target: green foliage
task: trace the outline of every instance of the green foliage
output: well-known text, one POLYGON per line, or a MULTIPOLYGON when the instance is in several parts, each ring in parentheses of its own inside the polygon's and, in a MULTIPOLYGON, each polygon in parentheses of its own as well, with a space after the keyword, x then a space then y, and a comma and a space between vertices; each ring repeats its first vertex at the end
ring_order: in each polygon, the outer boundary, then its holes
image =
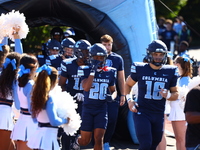
POLYGON ((186 5, 187 0, 154 0, 156 12, 156 16, 158 17, 162 16, 166 18, 171 19, 176 18, 174 17, 178 16, 179 12, 182 8, 183 7, 186 5))
POLYGON ((194 39, 195 38, 200 38, 200 18, 199 14, 200 4, 200 0, 188 0, 187 5, 182 9, 181 10, 179 13, 180 14, 183 16, 184 16, 184 18, 187 24, 188 28, 192 31, 194 39))
MULTIPOLYGON (((30 30, 26 38, 27 39, 22 40, 24 52, 34 52, 36 50, 41 50, 42 43, 46 43, 50 37, 50 33, 51 29, 55 27, 55 26, 46 25, 44 26, 29 28, 29 30, 30 30)), ((68 27, 59 27, 62 28, 64 32, 67 28, 68 27)))
POLYGON ((183 16, 184 20, 186 23, 189 29, 191 30, 192 38, 193 39, 191 44, 190 45, 191 47, 196 46, 200 46, 200 42, 199 44, 200 38, 200 19, 199 12, 200 4, 200 0, 154 0, 155 6, 156 16, 157 18, 161 16, 166 17, 164 18, 175 20, 173 19, 177 16, 183 16), (162 2, 169 8, 167 8, 160 2, 162 2))

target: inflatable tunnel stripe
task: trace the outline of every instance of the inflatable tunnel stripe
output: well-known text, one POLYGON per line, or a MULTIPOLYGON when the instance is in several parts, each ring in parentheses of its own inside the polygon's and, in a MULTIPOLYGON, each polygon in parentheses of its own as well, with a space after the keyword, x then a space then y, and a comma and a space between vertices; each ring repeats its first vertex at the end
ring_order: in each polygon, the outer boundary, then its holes
POLYGON ((128 127, 132 140, 135 144, 139 144, 136 134, 135 129, 133 117, 133 111, 132 113, 129 109, 127 117, 127 123, 128 127))

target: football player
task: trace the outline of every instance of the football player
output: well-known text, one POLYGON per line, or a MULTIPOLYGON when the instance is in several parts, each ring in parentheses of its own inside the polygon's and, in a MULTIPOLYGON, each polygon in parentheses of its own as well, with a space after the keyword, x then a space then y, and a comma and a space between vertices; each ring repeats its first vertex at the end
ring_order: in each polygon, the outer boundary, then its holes
POLYGON ((134 112, 133 115, 137 137, 139 141, 139 150, 147 149, 156 150, 157 146, 161 140, 163 132, 163 125, 164 117, 165 103, 166 99, 172 101, 178 99, 178 92, 176 84, 177 82, 177 77, 178 73, 176 67, 171 65, 164 65, 167 61, 167 51, 168 51, 166 46, 161 40, 156 40, 149 44, 147 49, 148 63, 139 63, 135 62, 131 67, 131 73, 126 80, 125 87, 126 98, 130 111, 134 112), (137 104, 133 99, 130 93, 132 86, 138 81, 138 93, 137 104))
MULTIPOLYGON (((89 49, 91 45, 87 40, 80 40, 76 42, 74 46, 74 54, 76 57, 63 60, 61 64, 61 75, 59 80, 59 84, 61 87, 63 91, 65 91, 69 92, 70 95, 73 96, 76 101, 76 102, 78 105, 77 111, 81 116, 82 108, 82 103, 84 99, 83 93, 83 89, 81 83, 81 71, 80 66, 84 66, 88 64, 89 54, 89 49)), ((64 133, 63 133, 61 141, 62 141, 62 150, 70 150, 70 143, 74 141, 73 140, 75 137, 68 136, 64 133)))
POLYGON ((125 97, 124 86, 125 82, 124 67, 124 62, 122 57, 114 52, 112 52, 113 40, 113 39, 110 35, 106 34, 100 38, 101 43, 106 47, 108 56, 106 60, 106 66, 116 68, 117 72, 116 84, 117 92, 117 96, 115 100, 110 102, 111 103, 107 103, 108 117, 108 123, 106 131, 104 138, 104 150, 110 150, 110 148, 109 143, 113 135, 117 121, 118 113, 119 109, 119 105, 122 106, 124 105, 125 101, 125 97))
POLYGON ((62 55, 59 54, 59 52, 60 52, 62 48, 60 43, 57 40, 51 39, 47 42, 47 48, 49 52, 49 54, 46 58, 46 63, 47 65, 55 67, 58 71, 60 75, 60 71, 61 63, 63 59, 62 60, 62 55))
POLYGON ((110 100, 115 99, 116 95, 115 83, 116 75, 116 69, 114 68, 105 66, 105 61, 107 56, 107 52, 105 46, 104 47, 101 43, 97 43, 90 47, 90 53, 91 67, 88 69, 84 69, 84 73, 82 83, 83 88, 84 92, 84 100, 82 110, 82 119, 81 130, 81 137, 77 138, 73 144, 71 148, 76 150, 80 149, 79 145, 80 145, 84 146, 89 144, 92 138, 92 135, 94 135, 94 149, 103 149, 103 139, 107 125, 108 120, 107 115, 107 100, 110 99, 110 100), (108 96, 108 89, 110 93, 108 96))
POLYGON ((63 55, 64 59, 67 58, 73 58, 74 56, 74 49, 75 41, 71 38, 64 38, 66 39, 62 40, 61 45, 63 49, 63 55))

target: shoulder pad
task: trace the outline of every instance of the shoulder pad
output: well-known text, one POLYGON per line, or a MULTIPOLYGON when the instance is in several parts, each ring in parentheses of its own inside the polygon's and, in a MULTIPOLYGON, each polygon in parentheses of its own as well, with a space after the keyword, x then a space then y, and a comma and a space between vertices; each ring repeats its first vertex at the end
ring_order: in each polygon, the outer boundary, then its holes
POLYGON ((148 63, 138 62, 134 62, 131 66, 131 73, 136 73, 136 67, 139 67, 144 66, 148 63))
POLYGON ((38 58, 44 58, 44 55, 37 55, 38 58))
POLYGON ((67 58, 69 59, 64 59, 63 62, 65 64, 72 64, 72 63, 74 59, 75 58, 67 58))
POLYGON ((111 56, 120 57, 122 58, 121 55, 118 54, 114 52, 113 53, 112 51, 111 56))
POLYGON ((170 65, 163 65, 163 68, 170 69, 176 69, 177 67, 178 66, 170 65))
POLYGON ((50 66, 51 64, 51 60, 47 59, 46 60, 46 64, 50 66))
POLYGON ((62 62, 61 64, 61 70, 65 72, 67 71, 67 67, 65 65, 64 66, 62 62))
POLYGON ((138 66, 144 66, 148 63, 138 62, 134 62, 133 65, 138 66))
POLYGON ((50 54, 49 59, 52 60, 56 59, 57 55, 51 55, 50 54))
POLYGON ((178 67, 173 65, 164 65, 163 68, 165 69, 174 70, 174 75, 179 76, 178 69, 178 67))
POLYGON ((89 69, 90 67, 86 65, 81 65, 83 66, 79 66, 81 70, 82 69, 89 69))

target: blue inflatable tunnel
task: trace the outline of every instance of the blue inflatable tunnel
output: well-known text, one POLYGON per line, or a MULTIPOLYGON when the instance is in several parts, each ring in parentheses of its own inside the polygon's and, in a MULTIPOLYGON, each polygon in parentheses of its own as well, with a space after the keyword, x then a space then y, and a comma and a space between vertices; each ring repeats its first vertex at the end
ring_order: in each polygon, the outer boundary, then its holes
POLYGON ((83 32, 89 36, 91 43, 99 42, 102 35, 107 34, 111 35, 114 39, 113 50, 118 53, 124 58, 125 62, 125 71, 128 74, 131 63, 132 63, 130 55, 129 48, 127 41, 119 29, 115 24, 108 16, 108 15, 89 5, 73 0, 17 0, 19 1, 11 0, 7 0, 3 1, 0 1, 0 13, 7 13, 13 10, 18 10, 25 15, 27 24, 31 27, 41 26, 48 24, 54 26, 70 26, 83 32))
MULTIPOLYGON (((82 32, 86 34, 89 40, 92 44, 100 41, 100 37, 105 34, 108 34, 112 36, 114 40, 113 47, 113 51, 119 54, 123 57, 125 65, 125 74, 127 78, 130 72, 130 67, 133 61, 141 61, 146 53, 146 48, 151 41, 157 39, 157 31, 156 26, 154 4, 153 0, 111 0, 107 1, 87 0, 0 0, 0 13, 7 13, 13 10, 16 10, 25 15, 28 26, 31 27, 46 25, 48 24, 54 26, 69 26, 82 32)), ((131 126, 134 126, 134 124, 127 107, 124 107, 122 114, 119 110, 119 116, 124 117, 127 122, 128 119, 129 129, 127 126, 127 123, 123 121, 116 126, 126 126, 121 128, 127 128, 132 136, 130 137, 135 137, 135 131, 131 130, 131 126)), ((133 143, 137 142, 134 138, 133 143)))

